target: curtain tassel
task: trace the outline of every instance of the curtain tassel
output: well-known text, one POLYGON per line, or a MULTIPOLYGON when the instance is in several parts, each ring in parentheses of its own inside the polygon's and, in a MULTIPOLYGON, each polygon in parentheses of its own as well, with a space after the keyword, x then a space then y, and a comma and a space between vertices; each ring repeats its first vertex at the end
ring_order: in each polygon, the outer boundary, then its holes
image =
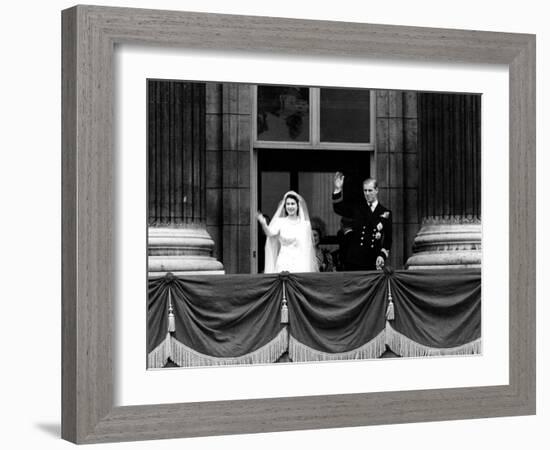
POLYGON ((173 311, 172 303, 171 298, 171 292, 169 289, 168 296, 169 305, 168 318, 168 332, 170 333, 174 333, 176 329, 175 324, 175 317, 173 311))
POLYGON ((288 307, 286 301, 287 300, 284 300, 281 309, 281 323, 284 324, 288 324, 289 319, 288 316, 288 307))
POLYGON ((284 324, 288 324, 289 320, 288 309, 286 295, 285 282, 283 279, 282 286, 283 290, 283 294, 281 310, 281 323, 284 324))
POLYGON ((395 320, 394 319, 394 306, 392 301, 390 299, 390 301, 387 308, 386 315, 386 320, 391 321, 395 320))
POLYGON ((389 302, 387 307, 386 316, 386 320, 389 321, 393 321, 395 317, 394 309, 394 305, 392 299, 390 282, 388 278, 388 300, 389 302))
POLYGON ((170 333, 174 333, 175 331, 175 316, 174 316, 172 308, 170 308, 168 316, 168 332, 170 333))

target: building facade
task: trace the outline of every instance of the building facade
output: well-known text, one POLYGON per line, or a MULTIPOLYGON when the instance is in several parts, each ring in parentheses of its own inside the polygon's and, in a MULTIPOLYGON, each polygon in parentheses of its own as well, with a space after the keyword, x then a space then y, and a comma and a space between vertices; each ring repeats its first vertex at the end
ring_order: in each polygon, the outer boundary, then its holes
POLYGON ((323 223, 326 231, 322 244, 335 251, 340 218, 331 211, 332 176, 337 170, 345 173, 344 195, 362 198, 361 181, 369 176, 378 179, 379 201, 393 212, 393 243, 389 264, 394 268, 479 266, 481 259, 481 140, 480 95, 440 94, 401 91, 306 87, 148 80, 148 206, 149 272, 152 277, 169 273, 257 273, 263 270, 263 237, 254 218, 258 209, 270 217, 286 190, 296 190, 306 199, 311 215, 323 223))

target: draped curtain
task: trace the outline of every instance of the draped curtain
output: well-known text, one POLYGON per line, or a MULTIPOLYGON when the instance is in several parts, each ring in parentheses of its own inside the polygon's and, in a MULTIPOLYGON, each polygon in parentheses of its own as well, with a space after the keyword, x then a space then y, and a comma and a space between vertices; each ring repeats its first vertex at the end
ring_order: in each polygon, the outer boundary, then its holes
POLYGON ((182 367, 233 364, 272 363, 286 353, 291 361, 309 361, 377 358, 388 348, 401 357, 455 354, 476 354, 481 352, 481 277, 479 269, 420 271, 384 271, 328 273, 198 276, 176 277, 170 275, 149 282, 147 325, 148 368, 162 368, 169 360, 182 367))

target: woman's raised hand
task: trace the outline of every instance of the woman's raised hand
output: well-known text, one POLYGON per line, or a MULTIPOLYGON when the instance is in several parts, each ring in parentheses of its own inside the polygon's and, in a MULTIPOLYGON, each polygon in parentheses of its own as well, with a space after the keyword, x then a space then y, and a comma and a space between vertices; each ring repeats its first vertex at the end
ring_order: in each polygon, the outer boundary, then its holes
POLYGON ((344 175, 340 172, 336 172, 335 176, 334 177, 334 188, 335 192, 339 192, 342 190, 344 181, 344 175))
POLYGON ((266 225, 266 220, 264 215, 259 211, 256 213, 256 217, 259 223, 263 225, 266 225))

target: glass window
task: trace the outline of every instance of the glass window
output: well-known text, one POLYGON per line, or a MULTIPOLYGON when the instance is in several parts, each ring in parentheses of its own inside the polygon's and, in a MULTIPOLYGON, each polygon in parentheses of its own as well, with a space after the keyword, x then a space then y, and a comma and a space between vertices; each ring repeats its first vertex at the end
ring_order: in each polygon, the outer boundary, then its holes
POLYGON ((283 141, 306 142, 310 140, 309 126, 310 122, 309 117, 309 88, 302 87, 282 86, 258 86, 257 135, 258 140, 269 141, 283 141))
POLYGON ((370 143, 370 91, 365 89, 332 89, 322 88, 320 91, 320 142, 370 143))

